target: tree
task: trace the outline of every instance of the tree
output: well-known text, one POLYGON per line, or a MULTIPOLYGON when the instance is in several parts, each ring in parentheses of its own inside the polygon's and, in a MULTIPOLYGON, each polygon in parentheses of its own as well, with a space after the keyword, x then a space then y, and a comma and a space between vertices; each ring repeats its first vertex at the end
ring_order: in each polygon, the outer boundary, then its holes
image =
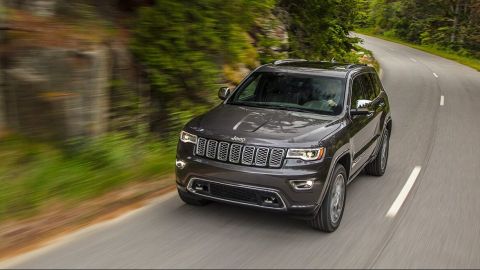
POLYGON ((287 11, 288 15, 288 23, 290 42, 290 56, 311 59, 329 60, 333 58, 341 61, 349 53, 357 39, 349 37, 349 31, 353 30, 356 14, 357 0, 281 0, 278 5, 287 11))
POLYGON ((134 41, 132 47, 134 53, 146 67, 150 81, 156 96, 161 103, 161 114, 167 115, 167 119, 161 119, 165 126, 180 126, 185 120, 211 106, 211 100, 216 84, 220 83, 221 66, 225 63, 248 62, 251 57, 250 51, 254 50, 247 32, 255 24, 255 19, 269 13, 274 6, 275 1, 235 0, 228 1, 218 0, 157 0, 153 7, 140 7, 134 41))
POLYGON ((480 0, 371 0, 370 20, 378 31, 396 36, 411 42, 438 46, 474 56, 479 56, 479 39, 480 33, 479 24, 479 12, 480 0))

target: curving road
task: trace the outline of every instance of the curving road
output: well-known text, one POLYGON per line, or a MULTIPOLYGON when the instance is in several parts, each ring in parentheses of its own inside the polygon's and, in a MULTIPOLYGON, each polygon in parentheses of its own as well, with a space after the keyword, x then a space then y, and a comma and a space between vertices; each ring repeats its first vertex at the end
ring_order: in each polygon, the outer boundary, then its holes
POLYGON ((377 178, 362 175, 349 186, 345 216, 340 227, 334 234, 325 234, 312 230, 307 223, 282 216, 226 205, 214 204, 201 208, 184 205, 175 194, 168 194, 149 206, 114 221, 89 228, 66 238, 51 246, 7 262, 4 266, 20 268, 329 268, 480 268, 480 73, 454 62, 397 44, 361 35, 365 40, 365 47, 373 51, 383 67, 383 82, 390 96, 394 121, 389 164, 385 177, 377 178))

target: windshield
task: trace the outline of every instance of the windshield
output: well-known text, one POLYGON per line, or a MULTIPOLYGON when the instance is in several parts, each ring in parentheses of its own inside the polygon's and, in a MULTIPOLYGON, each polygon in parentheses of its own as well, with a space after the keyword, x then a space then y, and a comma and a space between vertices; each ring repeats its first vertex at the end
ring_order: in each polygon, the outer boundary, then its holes
POLYGON ((269 108, 297 111, 313 112, 322 114, 335 115, 341 113, 343 104, 345 87, 343 79, 338 78, 298 74, 266 72, 256 72, 251 76, 234 92, 233 96, 229 99, 227 104, 269 108))

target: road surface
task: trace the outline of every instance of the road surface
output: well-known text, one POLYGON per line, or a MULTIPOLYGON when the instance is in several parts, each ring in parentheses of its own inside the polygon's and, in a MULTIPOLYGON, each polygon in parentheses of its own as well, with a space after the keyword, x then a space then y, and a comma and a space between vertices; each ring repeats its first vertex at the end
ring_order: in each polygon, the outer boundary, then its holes
POLYGON ((387 173, 381 178, 361 176, 349 186, 345 214, 340 228, 334 234, 326 234, 312 230, 306 222, 263 212, 215 203, 203 208, 184 205, 175 194, 167 195, 151 205, 113 222, 86 229, 51 246, 7 262, 9 267, 24 268, 350 268, 444 268, 480 268, 480 73, 454 62, 400 45, 365 36, 365 46, 374 52, 383 69, 383 81, 390 97, 394 124, 387 173))

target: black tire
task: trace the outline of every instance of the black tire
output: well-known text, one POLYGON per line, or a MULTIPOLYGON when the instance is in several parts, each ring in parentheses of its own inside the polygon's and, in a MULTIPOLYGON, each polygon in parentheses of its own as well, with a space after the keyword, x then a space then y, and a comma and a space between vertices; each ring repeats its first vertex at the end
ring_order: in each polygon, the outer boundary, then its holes
POLYGON ((347 174, 345 168, 341 164, 337 164, 332 174, 331 182, 322 204, 319 210, 316 214, 311 221, 311 226, 315 229, 325 232, 330 233, 335 231, 339 226, 344 213, 346 194, 347 174), (334 193, 335 184, 337 180, 340 175, 343 176, 340 181, 343 181, 343 197, 340 202, 341 208, 340 212, 335 221, 331 212, 332 207, 334 207, 332 202, 335 198, 334 193))
POLYGON ((193 196, 186 192, 177 189, 179 196, 183 202, 184 202, 187 204, 197 206, 203 206, 209 203, 209 201, 204 199, 197 198, 193 196))
POLYGON ((365 168, 366 173, 370 175, 377 176, 381 176, 385 173, 388 161, 389 149, 389 140, 390 134, 388 129, 385 129, 383 134, 382 136, 382 140, 380 146, 380 148, 375 159, 370 162, 365 168), (385 151, 385 159, 383 163, 382 162, 383 151, 385 151))

